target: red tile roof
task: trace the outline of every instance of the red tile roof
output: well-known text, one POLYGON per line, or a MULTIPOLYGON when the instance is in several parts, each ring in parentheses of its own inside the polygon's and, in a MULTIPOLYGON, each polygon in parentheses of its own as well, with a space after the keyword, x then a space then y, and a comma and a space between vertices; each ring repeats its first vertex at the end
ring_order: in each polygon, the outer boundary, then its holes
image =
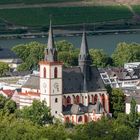
POLYGON ((9 90, 0 90, 2 92, 8 96, 8 97, 12 97, 15 91, 16 90, 11 90, 7 89, 9 90))
POLYGON ((30 92, 22 93, 24 92, 20 92, 17 94, 24 96, 40 96, 40 93, 36 92, 30 92))

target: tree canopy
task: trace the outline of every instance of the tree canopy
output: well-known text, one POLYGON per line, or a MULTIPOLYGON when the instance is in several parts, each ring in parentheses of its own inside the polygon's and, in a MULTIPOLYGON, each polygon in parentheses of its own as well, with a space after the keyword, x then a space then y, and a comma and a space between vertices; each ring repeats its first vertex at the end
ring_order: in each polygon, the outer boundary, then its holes
POLYGON ((9 67, 7 63, 1 62, 0 63, 0 77, 5 75, 5 74, 9 69, 9 67))
POLYGON ((119 43, 117 46, 117 47, 112 55, 113 60, 116 66, 122 66, 125 64, 123 63, 131 62, 135 62, 140 61, 140 44, 134 43, 126 44, 128 43, 122 42, 124 43, 119 43))
POLYGON ((19 71, 26 70, 31 70, 35 68, 37 68, 39 61, 43 59, 44 57, 44 48, 47 47, 43 44, 36 42, 31 42, 27 44, 20 44, 12 48, 12 51, 14 51, 18 57, 22 59, 23 60, 23 64, 22 62, 21 67, 20 65, 18 69, 19 71))
POLYGON ((0 112, 4 113, 2 114, 7 114, 7 115, 12 113, 16 113, 15 112, 17 108, 17 106, 15 102, 9 98, 7 98, 2 95, 0 95, 0 112))
POLYGON ((34 100, 31 106, 28 107, 24 107, 24 108, 17 111, 16 114, 17 112, 17 117, 18 117, 30 120, 31 121, 36 124, 43 125, 50 123, 52 123, 53 116, 52 118, 50 111, 50 110, 47 106, 45 101, 34 100))
POLYGON ((67 66, 74 66, 78 64, 78 59, 79 49, 77 49, 73 46, 74 45, 69 42, 65 40, 63 40, 61 41, 56 42, 56 47, 58 51, 58 60, 64 62, 64 65, 67 66))
POLYGON ((92 60, 93 65, 97 66, 98 67, 105 67, 111 65, 112 65, 112 61, 110 57, 101 49, 90 49, 90 53, 92 60))
POLYGON ((57 140, 57 139, 62 140, 70 139, 71 140, 127 140, 125 139, 133 140, 138 137, 137 136, 137 131, 136 127, 134 127, 129 123, 131 122, 128 116, 124 114, 119 114, 117 118, 118 119, 115 119, 103 117, 99 120, 96 122, 91 122, 84 124, 77 125, 73 125, 69 126, 64 124, 59 121, 52 122, 52 118, 50 115, 50 109, 47 107, 45 102, 41 102, 37 100, 34 100, 32 105, 28 107, 22 108, 24 109, 19 109, 15 111, 16 107, 15 106, 10 99, 6 99, 4 96, 0 96, 0 139, 3 140, 9 140, 13 139, 20 140, 57 140), (49 121, 49 125, 45 125, 46 123, 48 124, 49 121), (8 113, 5 112, 7 111, 8 113))
POLYGON ((113 110, 113 115, 116 119, 118 115, 120 113, 124 113, 125 109, 125 96, 122 90, 120 89, 112 89, 112 93, 111 102, 113 110))

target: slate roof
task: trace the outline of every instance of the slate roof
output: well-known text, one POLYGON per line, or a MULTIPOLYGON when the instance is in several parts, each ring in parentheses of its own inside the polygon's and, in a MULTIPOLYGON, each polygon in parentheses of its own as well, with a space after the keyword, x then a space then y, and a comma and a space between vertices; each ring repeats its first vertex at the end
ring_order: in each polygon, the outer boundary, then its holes
POLYGON ((107 68, 99 69, 100 73, 108 72, 106 73, 111 77, 115 77, 116 75, 118 79, 121 80, 127 80, 136 79, 140 78, 140 68, 136 68, 131 71, 127 71, 126 69, 117 67, 110 67, 112 68, 107 68))
MULTIPOLYGON (((83 93, 83 89, 84 79, 83 73, 81 72, 80 67, 74 66, 76 67, 72 67, 64 68, 63 71, 63 79, 62 77, 63 83, 63 94, 74 93, 83 93)), ((95 67, 91 67, 91 79, 87 81, 87 92, 99 91, 100 90, 105 90, 105 88, 102 80, 99 73, 98 69, 95 67)), ((39 76, 33 75, 31 75, 29 79, 27 81, 23 86, 24 87, 33 89, 37 89, 41 88, 39 86, 39 76)))
POLYGON ((3 46, 1 51, 0 49, 0 59, 11 59, 18 58, 15 53, 10 50, 10 48, 4 47, 3 46))
POLYGON ((39 81, 39 76, 33 75, 31 75, 29 79, 27 81, 22 87, 25 88, 38 89, 40 89, 40 83, 39 85, 40 79, 39 81))
POLYGON ((25 92, 27 93, 18 92, 19 95, 24 96, 36 96, 40 97, 40 93, 34 92, 25 92))
POLYGON ((125 95, 130 96, 140 96, 140 89, 136 89, 134 86, 134 88, 130 87, 132 88, 126 87, 128 88, 124 87, 126 88, 122 88, 123 91, 125 95))
POLYGON ((0 90, 0 92, 2 92, 8 96, 8 97, 12 97, 13 93, 14 95, 15 90, 11 90, 7 89, 9 90, 0 90))
POLYGON ((7 77, 8 76, 25 76, 31 74, 31 72, 29 71, 25 71, 21 72, 15 71, 11 72, 9 71, 5 73, 7 77))
POLYGON ((63 106, 63 114, 66 115, 74 114, 77 115, 88 113, 93 113, 94 110, 96 114, 103 114, 101 113, 105 112, 103 108, 101 103, 98 101, 97 102, 97 103, 93 105, 94 104, 88 104, 90 105, 86 106, 82 104, 75 104, 67 105, 67 107, 63 106))
MULTIPOLYGON (((71 67, 69 68, 64 68, 63 71, 63 92, 64 94, 71 93, 76 93, 83 92, 84 78, 84 76, 82 72, 81 71, 80 67, 71 67)), ((99 72, 97 68, 93 66, 92 68, 91 66, 91 71, 90 80, 87 80, 87 92, 89 92, 101 90, 105 90, 103 82, 100 76, 99 72)))
POLYGON ((21 64, 23 61, 20 59, 13 59, 12 63, 17 64, 21 64))

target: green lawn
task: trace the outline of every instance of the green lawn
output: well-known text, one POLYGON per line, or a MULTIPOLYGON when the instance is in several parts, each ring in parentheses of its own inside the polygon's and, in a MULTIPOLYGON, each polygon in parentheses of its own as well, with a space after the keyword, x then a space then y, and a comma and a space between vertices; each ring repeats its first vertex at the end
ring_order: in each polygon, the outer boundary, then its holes
POLYGON ((8 22, 20 25, 35 26, 41 26, 48 25, 49 23, 49 19, 50 15, 52 16, 52 20, 53 24, 58 25, 69 24, 86 23, 101 22, 108 21, 112 21, 122 19, 128 19, 132 18, 132 13, 124 6, 98 6, 100 7, 95 6, 93 7, 75 7, 47 8, 35 8, 15 9, 8 9, 0 10, 0 18, 8 21, 8 22))
MULTIPOLYGON (((68 0, 0 0, 0 4, 14 4, 19 3, 30 4, 43 3, 52 3, 61 2, 65 2, 70 1, 68 0)), ((71 1, 80 1, 82 0, 69 0, 71 1)))

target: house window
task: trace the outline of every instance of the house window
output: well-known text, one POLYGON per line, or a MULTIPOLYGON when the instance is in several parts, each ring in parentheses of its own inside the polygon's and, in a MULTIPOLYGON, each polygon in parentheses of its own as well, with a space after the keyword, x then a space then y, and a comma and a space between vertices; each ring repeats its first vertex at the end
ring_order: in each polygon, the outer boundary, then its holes
POLYGON ((59 102, 58 101, 58 98, 55 98, 55 103, 59 102))
POLYGON ((57 67, 55 67, 54 72, 54 78, 57 78, 58 76, 58 72, 57 67))
POLYGON ((46 78, 46 68, 44 66, 44 71, 43 69, 44 74, 44 78, 46 78))

